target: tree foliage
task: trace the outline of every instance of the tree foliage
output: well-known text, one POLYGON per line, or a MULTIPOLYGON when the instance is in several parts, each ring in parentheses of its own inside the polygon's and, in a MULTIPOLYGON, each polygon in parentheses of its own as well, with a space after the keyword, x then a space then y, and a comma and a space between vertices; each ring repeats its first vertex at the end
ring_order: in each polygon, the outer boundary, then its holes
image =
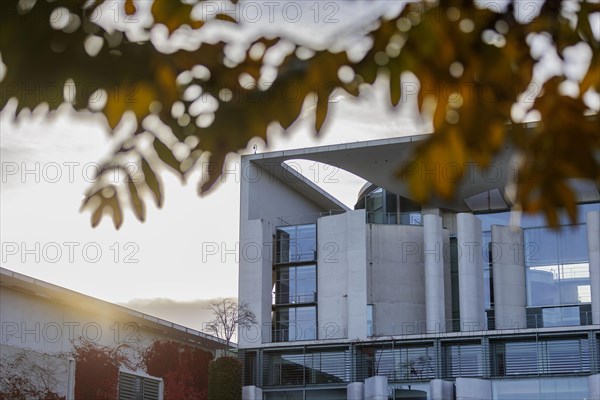
POLYGON ((219 400, 224 399, 241 400, 242 396, 242 363, 235 357, 226 356, 215 359, 209 363, 208 392, 208 400, 219 400))
MULTIPOLYGON (((485 167, 508 140, 522 153, 517 185, 516 204, 526 211, 544 211, 551 222, 556 221, 556 207, 564 207, 575 216, 575 198, 568 179, 581 178, 600 184, 600 129, 583 98, 600 90, 600 43, 589 22, 600 12, 599 2, 556 0, 532 3, 536 10, 523 18, 513 0, 504 6, 461 0, 409 2, 397 17, 380 17, 374 26, 368 21, 354 28, 371 46, 357 56, 349 44, 330 43, 328 48, 310 48, 281 37, 262 37, 249 44, 241 60, 229 55, 227 42, 202 42, 198 47, 169 47, 151 38, 164 31, 164 41, 180 33, 192 35, 213 23, 238 24, 229 13, 199 19, 194 11, 203 1, 154 0, 149 10, 141 0, 126 0, 118 4, 122 17, 143 32, 134 36, 123 23, 108 28, 97 15, 108 7, 104 0, 4 1, 0 18, 0 52, 6 68, 1 84, 0 109, 6 108, 16 98, 15 116, 23 109, 47 106, 50 113, 66 102, 81 114, 102 114, 110 132, 123 127, 127 114, 135 120, 135 127, 104 165, 102 177, 117 169, 129 179, 122 187, 102 178, 91 188, 82 206, 92 212, 92 226, 96 226, 107 211, 117 228, 122 225, 124 202, 128 202, 137 218, 144 221, 148 195, 160 208, 164 196, 159 169, 165 167, 185 180, 202 160, 211 166, 198 186, 201 192, 209 190, 220 176, 227 154, 244 148, 254 136, 266 140, 267 130, 272 125, 287 129, 297 120, 307 104, 314 104, 314 131, 320 132, 328 115, 329 99, 334 91, 342 90, 348 96, 357 96, 380 76, 388 76, 390 108, 399 108, 400 99, 410 94, 402 83, 409 72, 419 80, 418 106, 422 119, 432 121, 434 133, 413 155, 411 168, 436 163, 475 163, 485 167), (563 64, 554 77, 538 83, 540 91, 531 92, 533 74, 541 59, 529 47, 536 37, 550 42, 563 64), (567 53, 576 49, 591 53, 585 75, 574 77, 566 66, 567 53), (515 102, 526 112, 536 111, 540 121, 533 130, 524 130, 514 112, 515 102), (141 173, 129 169, 125 161, 135 160, 141 173), (282 57, 266 57, 273 52, 284 53, 282 57), (275 70, 276 78, 266 80, 275 70)), ((415 200, 425 201, 432 196, 452 197, 455 183, 442 179, 421 180, 417 173, 409 181, 415 200)))

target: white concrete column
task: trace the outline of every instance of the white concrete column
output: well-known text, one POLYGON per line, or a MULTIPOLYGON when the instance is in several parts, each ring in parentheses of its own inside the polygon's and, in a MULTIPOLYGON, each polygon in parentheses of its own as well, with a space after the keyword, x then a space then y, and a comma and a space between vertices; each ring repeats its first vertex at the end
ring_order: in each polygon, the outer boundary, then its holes
POLYGON ((456 400, 492 400, 492 388, 491 381, 482 379, 470 378, 456 378, 456 400))
POLYGON ((592 211, 587 213, 586 217, 587 227, 589 262, 590 273, 591 293, 592 320, 594 324, 600 324, 600 212, 596 211, 592 211))
POLYGON ((459 213, 457 217, 458 264, 459 280, 460 329, 460 331, 476 331, 485 330, 487 325, 486 323, 483 266, 482 253, 482 230, 481 221, 476 216, 466 213, 459 213))
POLYGON ((526 327, 526 285, 524 259, 524 238, 523 231, 520 227, 493 225, 491 238, 493 270, 494 308, 496 329, 514 329, 526 327))
MULTIPOLYGON (((347 337, 364 339, 368 337, 367 330, 367 297, 368 293, 367 248, 367 225, 365 224, 366 216, 364 210, 356 210, 341 214, 347 217, 347 230, 345 234, 347 250, 347 310, 348 320, 347 337)), ((323 242, 319 239, 320 246, 323 242)))
POLYGON ((386 376, 374 376, 369 378, 365 379, 364 386, 365 400, 388 400, 388 384, 386 376))
POLYGON ((426 321, 426 328, 427 332, 445 332, 445 287, 444 274, 443 239, 442 221, 441 217, 431 214, 427 214, 423 216, 424 226, 424 239, 425 283, 426 321))
POLYGON ((430 381, 430 400, 454 400, 454 385, 452 382, 446 381, 439 379, 435 379, 430 381))
POLYGON ((364 400, 364 384, 361 382, 353 382, 347 385, 347 400, 364 400))
POLYGON ((600 399, 600 374, 596 374, 588 377, 589 399, 600 399))
POLYGON ((238 340, 238 348, 255 347, 265 342, 269 342, 271 338, 272 290, 272 262, 272 233, 274 228, 268 221, 258 219, 246 221, 241 225, 240 233, 240 249, 239 270, 239 299, 247 304, 256 317, 257 324, 247 328, 240 329, 238 340))
POLYGON ((342 338, 367 339, 367 302, 368 263, 367 256, 368 248, 365 210, 355 210, 336 215, 323 217, 318 220, 317 226, 318 248, 317 289, 318 297, 318 317, 319 339, 337 339, 342 338))
POLYGON ((255 386, 245 386, 243 387, 242 388, 242 400, 262 400, 263 398, 263 394, 262 389, 259 388, 255 386))

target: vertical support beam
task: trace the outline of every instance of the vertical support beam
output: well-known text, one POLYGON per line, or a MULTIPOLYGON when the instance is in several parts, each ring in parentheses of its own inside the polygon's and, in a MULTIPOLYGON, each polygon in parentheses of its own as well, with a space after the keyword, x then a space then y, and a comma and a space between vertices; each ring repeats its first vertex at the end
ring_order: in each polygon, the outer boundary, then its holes
POLYGON ((508 226, 492 225, 492 253, 495 321, 496 329, 513 329, 526 328, 526 295, 524 253, 524 237, 522 228, 508 226))
POLYGON ((425 270, 425 291, 426 313, 426 329, 428 333, 434 333, 445 332, 445 290, 443 250, 442 221, 441 217, 431 214, 427 214, 423 216, 424 224, 424 248, 425 270))
POLYGON ((587 227, 589 262, 590 273, 591 295, 592 318, 593 324, 600 324, 600 212, 596 211, 592 211, 587 213, 586 217, 587 227))
POLYGON ((491 375, 491 359, 490 361, 491 351, 489 337, 485 336, 481 339, 482 363, 482 370, 484 378, 489 378, 491 375))
POLYGON ((263 398, 263 394, 262 389, 259 388, 255 386, 245 386, 243 387, 242 388, 242 400, 262 400, 263 398))
POLYGON ((446 381, 439 379, 435 379, 430 381, 430 396, 431 400, 454 400, 454 385, 452 382, 446 381))
POLYGON ((588 377, 589 399, 596 399, 600 398, 600 374, 596 374, 588 377))
POLYGON ((364 383, 364 400, 388 400, 388 384, 386 376, 372 376, 374 377, 367 378, 364 383))
POLYGON ((596 334, 593 330, 588 333, 589 356, 590 370, 591 374, 596 374, 600 373, 600 345, 596 339, 596 334))
POLYGON ((434 356, 435 354, 434 363, 434 374, 435 378, 440 379, 442 378, 442 359, 443 357, 442 350, 443 352, 441 342, 439 338, 435 339, 434 340, 433 346, 434 348, 434 356))
POLYGON ((246 221, 240 226, 240 249, 245 249, 239 260, 239 299, 247 304, 256 317, 257 324, 250 327, 240 329, 238 337, 238 348, 245 348, 256 347, 262 343, 270 342, 271 338, 273 274, 273 255, 272 251, 274 227, 267 221, 259 219, 246 221))
POLYGON ((364 384, 361 382, 353 382, 347 385, 347 400, 364 400, 364 384))
POLYGON ((456 378, 456 400, 492 400, 492 388, 491 381, 482 379, 470 378, 456 378))
POLYGON ((484 279, 483 274, 482 243, 482 230, 481 221, 476 216, 466 213, 459 213, 457 218, 458 262, 459 284, 460 331, 478 331, 487 329, 485 310, 484 279))

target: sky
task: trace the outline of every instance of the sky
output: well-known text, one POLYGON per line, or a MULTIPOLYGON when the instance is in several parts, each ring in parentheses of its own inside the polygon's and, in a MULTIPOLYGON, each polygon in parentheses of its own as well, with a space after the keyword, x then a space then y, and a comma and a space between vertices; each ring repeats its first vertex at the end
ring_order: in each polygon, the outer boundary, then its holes
MULTIPOLYGON (((118 303, 197 329, 210 317, 206 310, 207 301, 217 297, 237 297, 238 280, 236 252, 239 230, 239 154, 230 156, 226 178, 207 196, 199 198, 194 180, 182 186, 178 179, 165 171, 162 175, 166 193, 164 207, 159 211, 149 203, 146 223, 139 223, 127 209, 123 227, 116 232, 109 218, 105 218, 98 228, 91 228, 89 214, 78 212, 85 190, 91 185, 97 165, 110 154, 118 138, 108 136, 103 118, 81 118, 65 107, 56 118, 48 119, 41 113, 34 113, 15 124, 4 111, 0 116, 0 155, 2 170, 0 197, 0 234, 2 245, 2 267, 105 300, 118 303), (207 250, 218 248, 216 254, 207 250)), ((212 40, 222 34, 242 43, 254 35, 279 33, 316 46, 323 46, 329 38, 351 40, 349 33, 353 27, 378 15, 397 13, 401 2, 390 1, 316 2, 303 0, 271 3, 248 1, 238 16, 242 27, 237 31, 224 31, 218 26, 206 30, 204 40, 212 40)), ((352 142, 425 133, 428 129, 415 123, 413 106, 404 103, 399 110, 390 110, 384 81, 380 80, 375 87, 367 90, 356 100, 341 95, 332 99, 328 121, 320 138, 314 137, 312 116, 302 117, 284 134, 274 131, 268 138, 268 147, 261 141, 252 141, 242 153, 252 152, 255 144, 258 152, 352 142)), ((316 182, 348 206, 353 207, 359 190, 366 181, 340 170, 334 170, 334 183, 316 182)), ((315 178, 315 172, 330 173, 327 167, 303 162, 297 164, 308 178, 315 178)))
MULTIPOLYGON (((98 228, 91 228, 89 214, 79 212, 85 190, 92 184, 97 166, 114 148, 117 139, 108 136, 103 118, 80 118, 66 106, 52 119, 37 111, 14 124, 6 110, 0 115, 0 142, 2 173, 0 196, 0 233, 2 245, 2 267, 101 299, 122 304, 197 329, 208 316, 205 310, 207 300, 219 297, 237 297, 237 259, 234 251, 238 243, 239 221, 239 155, 230 156, 227 177, 207 196, 199 198, 193 180, 182 186, 174 175, 162 174, 166 192, 164 208, 158 210, 149 203, 146 223, 139 223, 127 209, 123 227, 116 232, 109 217, 105 218, 98 228), (207 251, 219 247, 217 255, 207 251)), ((384 90, 370 90, 357 101, 337 97, 331 104, 332 117, 323 135, 317 139, 312 133, 312 119, 303 117, 284 135, 275 132, 270 136, 268 149, 261 141, 251 142, 245 152, 251 152, 255 143, 259 152, 365 140, 414 134, 418 130, 405 114, 387 110, 384 90)), ((339 2, 326 9, 324 3, 299 1, 287 7, 288 18, 281 7, 274 7, 271 15, 262 8, 262 21, 246 25, 243 29, 268 34, 277 32, 311 41, 315 40, 315 29, 322 33, 321 38, 345 30, 365 14, 367 6, 371 13, 386 12, 386 1, 369 5, 363 1, 355 2, 351 8, 339 2), (300 10, 303 17, 292 23, 291 13, 300 10)), ((323 184, 325 188, 349 206, 353 206, 357 193, 365 181, 337 169, 333 175, 335 183, 323 184)), ((309 176, 317 171, 331 173, 326 167, 298 163, 309 176)))

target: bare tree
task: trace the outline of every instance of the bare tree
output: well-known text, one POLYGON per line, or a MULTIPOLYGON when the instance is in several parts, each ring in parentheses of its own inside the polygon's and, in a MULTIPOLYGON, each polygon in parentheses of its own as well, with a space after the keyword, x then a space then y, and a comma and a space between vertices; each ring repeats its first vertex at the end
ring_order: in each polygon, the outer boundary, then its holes
POLYGON ((212 311, 214 315, 214 319, 205 325, 205 330, 226 341, 227 350, 229 351, 231 339, 235 333, 238 327, 243 328, 247 328, 256 323, 256 319, 255 315, 249 308, 248 304, 243 302, 239 304, 234 298, 223 298, 209 303, 208 309, 212 311))

